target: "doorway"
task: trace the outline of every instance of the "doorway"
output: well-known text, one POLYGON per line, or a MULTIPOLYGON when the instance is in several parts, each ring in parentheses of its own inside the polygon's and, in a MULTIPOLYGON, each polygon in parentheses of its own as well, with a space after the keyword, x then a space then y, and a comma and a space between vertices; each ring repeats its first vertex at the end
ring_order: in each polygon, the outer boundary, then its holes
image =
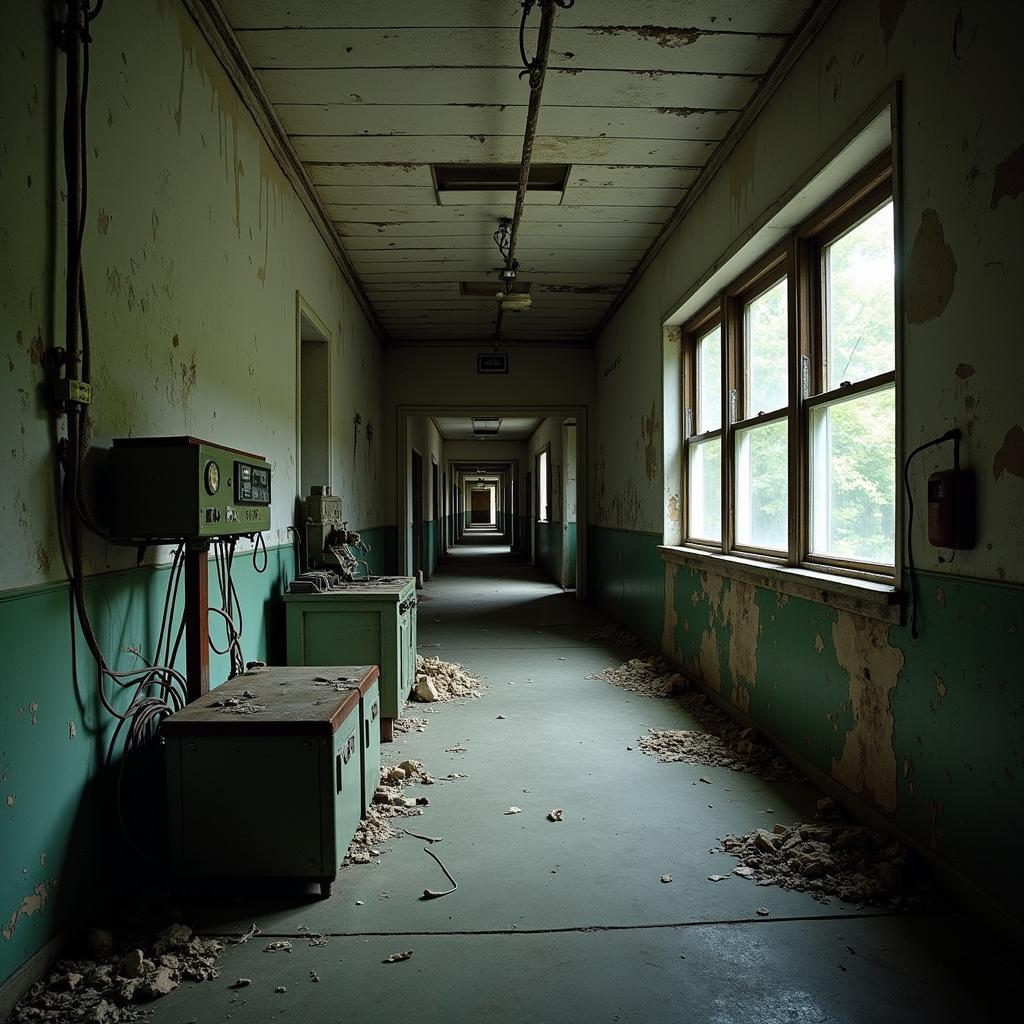
POLYGON ((412 574, 417 577, 424 570, 424 514, 423 461, 422 456, 416 449, 412 449, 411 456, 412 545, 412 574))
POLYGON ((564 590, 576 590, 577 561, 577 428, 574 420, 566 420, 562 427, 562 553, 561 582, 564 590))
POLYGON ((298 461, 297 474, 300 498, 308 496, 313 485, 331 486, 331 350, 329 330, 297 292, 297 443, 296 448, 298 461))

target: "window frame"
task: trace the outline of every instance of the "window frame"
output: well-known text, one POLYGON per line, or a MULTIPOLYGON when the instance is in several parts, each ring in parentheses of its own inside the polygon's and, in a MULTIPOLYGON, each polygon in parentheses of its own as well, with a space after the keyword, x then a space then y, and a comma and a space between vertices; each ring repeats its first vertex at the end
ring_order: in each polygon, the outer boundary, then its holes
MULTIPOLYGON (((897 524, 894 560, 892 565, 820 554, 811 550, 811 421, 814 410, 837 401, 892 387, 896 404, 893 471, 897 475, 900 446, 900 302, 898 277, 895 286, 893 369, 855 383, 826 390, 827 370, 824 250, 888 201, 894 204, 893 253, 898 268, 899 213, 891 147, 868 163, 774 247, 735 278, 681 328, 681 388, 684 439, 681 453, 682 545, 696 551, 796 571, 847 577, 890 588, 899 580, 900 547, 897 524), (736 542, 736 431, 785 419, 787 423, 787 547, 783 552, 736 542), (785 277, 787 281, 787 404, 781 408, 743 415, 748 379, 744 348, 744 306, 785 277), (708 440, 721 437, 722 479, 722 533, 720 542, 692 536, 690 506, 690 452, 692 443, 708 440), (722 351, 721 425, 718 430, 694 434, 698 420, 696 342, 717 325, 721 325, 722 351)), ((899 524, 900 504, 897 486, 894 517, 899 524)))
POLYGON ((789 497, 791 485, 792 430, 787 430, 787 544, 785 550, 738 543, 736 537, 736 435, 738 431, 781 420, 791 423, 793 411, 791 374, 793 323, 793 264, 791 244, 787 241, 772 249, 726 288, 725 296, 728 354, 723 360, 726 368, 728 410, 727 447, 722 460, 727 463, 722 485, 728 497, 722 512, 728 513, 725 552, 759 557, 782 564, 788 564, 792 543, 792 509, 789 497), (786 357, 787 401, 783 407, 743 416, 749 377, 745 348, 745 307, 783 280, 787 279, 787 324, 786 357))
MULTIPOLYGON (((813 410, 843 400, 892 387, 897 408, 897 434, 899 419, 899 398, 897 380, 899 336, 899 303, 894 304, 894 357, 892 370, 850 384, 827 388, 828 365, 825 297, 826 293, 824 255, 827 247, 888 202, 894 203, 894 263, 896 248, 896 213, 892 154, 888 150, 867 165, 806 219, 796 230, 798 289, 805 304, 797 326, 798 360, 797 376, 800 388, 799 442, 800 464, 797 468, 800 505, 798 531, 799 566, 892 582, 896 576, 900 545, 895 544, 893 565, 827 555, 812 551, 811 434, 810 427, 813 410)), ((894 436, 894 472, 898 487, 898 438, 894 436)), ((896 500, 893 510, 898 523, 900 503, 896 500)))
MULTIPOLYGON (((683 486, 681 493, 682 537, 686 545, 714 551, 721 550, 725 534, 724 500, 721 519, 722 531, 720 541, 693 536, 691 530, 689 465, 691 446, 719 438, 724 457, 724 429, 727 417, 726 391, 720 379, 720 423, 717 429, 696 433, 696 427, 699 422, 697 348, 698 341, 717 328, 720 330, 720 360, 724 379, 726 342, 721 296, 717 296, 683 327, 681 398, 683 413, 682 478, 683 486)), ((724 489, 719 497, 724 498, 724 489)))

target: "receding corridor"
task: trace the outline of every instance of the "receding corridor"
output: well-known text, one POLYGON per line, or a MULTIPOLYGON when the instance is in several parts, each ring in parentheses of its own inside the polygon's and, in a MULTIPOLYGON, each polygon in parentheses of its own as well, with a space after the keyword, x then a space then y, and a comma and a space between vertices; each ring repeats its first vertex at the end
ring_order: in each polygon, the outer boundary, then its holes
POLYGON ((458 881, 458 891, 443 899, 423 901, 421 891, 445 885, 440 871, 415 837, 389 841, 378 861, 343 869, 329 901, 288 883, 268 891, 242 882, 207 886, 187 919, 207 934, 238 935, 257 923, 263 933, 257 940, 225 949, 219 981, 183 987, 155 1005, 154 1022, 293 1019, 335 1020, 344 999, 346 1019, 373 1021, 547 1021, 839 1022, 920 1021, 929 1023, 990 1020, 976 1000, 1001 976, 996 950, 965 936, 965 922, 953 912, 903 917, 755 884, 735 875, 716 885, 707 875, 730 872, 736 861, 712 850, 726 833, 806 819, 820 794, 808 786, 769 784, 756 776, 696 765, 659 763, 637 750, 637 739, 650 727, 692 727, 678 703, 631 694, 587 675, 619 662, 628 653, 586 642, 586 634, 607 617, 566 595, 517 557, 492 544, 459 545, 420 595, 420 653, 459 662, 487 679, 484 698, 445 705, 411 705, 407 715, 428 721, 425 731, 399 735, 383 760, 419 759, 439 784, 409 790, 430 800, 422 815, 395 822, 444 841, 432 847, 458 881), (293 942, 291 954, 263 952, 276 938, 293 942), (404 963, 383 964, 385 957, 410 949, 414 956, 404 963), (237 976, 252 978, 252 985, 236 992, 228 988, 237 976), (326 933, 327 945, 309 948, 308 934, 326 933), (564 822, 545 819, 552 808, 564 808, 564 822))

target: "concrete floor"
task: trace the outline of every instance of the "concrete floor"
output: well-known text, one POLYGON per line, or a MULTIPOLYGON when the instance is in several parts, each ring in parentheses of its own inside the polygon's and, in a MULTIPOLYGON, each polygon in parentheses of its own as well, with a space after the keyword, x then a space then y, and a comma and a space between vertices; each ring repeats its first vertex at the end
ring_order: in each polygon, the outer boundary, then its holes
POLYGON ((624 653, 585 642, 584 635, 607 617, 544 581, 540 573, 477 536, 474 546, 459 549, 426 587, 419 610, 420 652, 460 662, 488 679, 484 699, 412 711, 430 722, 425 732, 405 735, 383 753, 388 762, 414 757, 439 779, 454 771, 468 778, 414 789, 431 800, 423 815, 403 822, 414 831, 445 838, 433 848, 457 879, 460 889, 442 900, 422 901, 422 889, 448 887, 419 840, 403 836, 374 864, 344 869, 328 901, 294 885, 197 888, 186 899, 185 918, 212 936, 238 934, 258 922, 262 938, 224 951, 219 982, 184 986, 153 1006, 156 1023, 265 1021, 274 1018, 471 1021, 916 1022, 952 1022, 1006 1019, 985 1006, 1003 977, 999 945, 980 925, 955 913, 901 916, 830 903, 738 878, 712 884, 708 874, 728 874, 736 862, 712 851, 724 834, 810 815, 818 794, 809 786, 782 786, 720 768, 658 763, 635 748, 647 727, 687 727, 694 724, 675 702, 643 698, 585 676, 622 660, 624 653), (263 952, 274 937, 292 941, 292 953, 263 952), (306 930, 329 935, 326 946, 309 947, 306 930), (412 949, 410 961, 383 965, 386 955, 412 949), (228 987, 238 977, 253 978, 252 986, 236 991, 228 987), (563 823, 545 820, 555 806, 565 810, 563 823))

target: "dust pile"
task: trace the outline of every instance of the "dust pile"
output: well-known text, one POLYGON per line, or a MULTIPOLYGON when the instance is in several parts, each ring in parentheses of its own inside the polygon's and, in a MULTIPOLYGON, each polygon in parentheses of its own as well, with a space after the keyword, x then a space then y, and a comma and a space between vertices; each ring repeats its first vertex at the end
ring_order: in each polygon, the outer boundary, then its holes
POLYGON ((82 950, 83 958, 59 960, 46 979, 36 983, 14 1008, 7 1024, 36 1024, 43 1021, 59 1024, 117 1024, 145 1020, 149 1014, 140 1006, 171 992, 182 980, 207 981, 218 978, 217 960, 224 947, 215 940, 194 936, 188 926, 175 923, 147 941, 131 934, 121 943, 109 932, 94 928, 87 936, 82 950))
POLYGON ((415 682, 412 699, 421 702, 445 702, 461 699, 482 697, 479 678, 458 663, 448 662, 436 657, 425 657, 417 655, 416 662, 415 682))
POLYGON ((393 723, 394 734, 408 734, 414 732, 424 732, 428 724, 427 718, 411 717, 405 715, 405 711, 409 709, 410 704, 406 703, 403 707, 403 713, 402 717, 395 719, 393 723))
POLYGON ((753 728, 742 726, 717 708, 712 702, 699 693, 689 692, 679 701, 703 728, 694 730, 650 729, 649 734, 639 739, 640 750, 662 762, 677 762, 727 768, 740 772, 756 774, 770 781, 802 783, 807 780, 753 728))
MULTIPOLYGON (((823 819, 786 826, 777 823, 771 830, 757 829, 740 836, 726 835, 719 850, 739 859, 743 864, 733 872, 753 879, 761 886, 776 885, 786 889, 808 892, 819 902, 828 903, 831 896, 853 904, 902 909, 920 906, 934 902, 934 892, 914 854, 905 846, 891 837, 831 815, 823 819)), ((833 802, 825 797, 818 805, 830 810, 833 802)))
POLYGON ((429 802, 425 796, 410 796, 406 790, 413 785, 432 785, 436 781, 424 768, 421 762, 409 759, 398 765, 382 765, 381 780, 365 818, 360 824, 342 862, 342 867, 370 863, 383 854, 382 846, 389 841, 398 838, 401 834, 392 824, 395 818, 419 815, 429 802))
POLYGON ((689 689, 689 682, 663 658, 659 656, 651 656, 644 658, 634 658, 615 668, 609 668, 586 678, 602 680, 626 690, 654 698, 667 698, 689 689))
POLYGON ((643 649, 644 645, 636 636, 616 622, 596 627, 585 635, 585 641, 607 646, 643 649))

